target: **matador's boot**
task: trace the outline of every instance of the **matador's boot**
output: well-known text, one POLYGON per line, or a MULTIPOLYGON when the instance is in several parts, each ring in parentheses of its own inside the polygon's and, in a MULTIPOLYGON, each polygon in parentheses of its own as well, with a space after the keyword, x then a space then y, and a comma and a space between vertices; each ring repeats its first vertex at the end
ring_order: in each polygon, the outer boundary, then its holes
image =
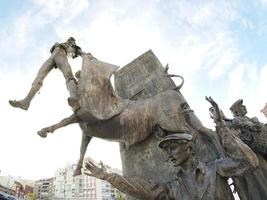
POLYGON ((23 99, 24 100, 15 101, 17 100, 9 100, 9 104, 14 107, 23 109, 24 110, 28 110, 30 104, 27 100, 23 99))
POLYGON ((28 109, 30 105, 31 101, 35 95, 39 90, 41 86, 42 85, 35 85, 35 86, 33 85, 26 97, 23 99, 18 101, 14 100, 9 100, 9 104, 14 107, 23 109, 24 110, 28 110, 28 109))

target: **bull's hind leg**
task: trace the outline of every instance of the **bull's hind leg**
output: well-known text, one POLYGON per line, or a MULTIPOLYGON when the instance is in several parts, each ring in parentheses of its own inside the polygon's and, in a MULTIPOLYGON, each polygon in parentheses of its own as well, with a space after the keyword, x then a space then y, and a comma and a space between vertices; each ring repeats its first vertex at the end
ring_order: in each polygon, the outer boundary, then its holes
POLYGON ((63 127, 74 123, 78 123, 80 121, 78 117, 74 114, 73 114, 69 117, 64 119, 58 123, 48 127, 46 127, 37 132, 39 136, 43 138, 47 137, 48 132, 49 133, 53 133, 56 130, 63 127))
POLYGON ((89 143, 92 138, 92 137, 86 135, 84 131, 83 131, 81 144, 80 151, 80 157, 78 162, 77 165, 76 169, 74 171, 73 176, 81 175, 82 174, 81 170, 83 166, 83 162, 86 151, 89 143))

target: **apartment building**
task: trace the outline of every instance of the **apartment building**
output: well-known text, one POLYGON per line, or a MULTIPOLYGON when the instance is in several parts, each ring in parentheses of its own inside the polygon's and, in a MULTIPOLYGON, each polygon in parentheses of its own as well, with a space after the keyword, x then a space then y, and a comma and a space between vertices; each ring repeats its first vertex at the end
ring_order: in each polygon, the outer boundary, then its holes
MULTIPOLYGON (((84 175, 73 177, 73 173, 76 166, 75 164, 69 164, 64 168, 58 169, 55 174, 54 185, 55 192, 54 193, 54 200, 92 200, 116 200, 116 195, 120 195, 121 199, 122 194, 115 189, 112 185, 105 181, 88 176, 84 175)), ((109 171, 112 171, 118 173, 122 173, 118 170, 114 169, 108 166, 106 166, 109 171)))
POLYGON ((35 200, 52 200, 54 197, 54 178, 49 178, 47 179, 42 179, 35 181, 34 188, 34 192, 35 200))

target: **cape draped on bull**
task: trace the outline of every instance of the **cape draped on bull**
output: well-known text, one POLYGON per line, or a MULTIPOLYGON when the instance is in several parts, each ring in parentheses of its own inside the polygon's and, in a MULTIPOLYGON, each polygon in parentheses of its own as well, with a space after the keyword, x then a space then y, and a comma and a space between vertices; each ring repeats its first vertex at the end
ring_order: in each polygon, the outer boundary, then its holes
POLYGON ((105 62, 100 61, 94 58, 90 58, 88 55, 84 55, 82 63, 82 69, 80 77, 79 89, 80 97, 79 101, 81 108, 80 113, 84 113, 84 117, 90 120, 90 119, 94 118, 94 120, 105 120, 109 119, 118 114, 128 105, 128 100, 123 99, 116 94, 111 84, 110 79, 112 75, 119 67, 105 62))

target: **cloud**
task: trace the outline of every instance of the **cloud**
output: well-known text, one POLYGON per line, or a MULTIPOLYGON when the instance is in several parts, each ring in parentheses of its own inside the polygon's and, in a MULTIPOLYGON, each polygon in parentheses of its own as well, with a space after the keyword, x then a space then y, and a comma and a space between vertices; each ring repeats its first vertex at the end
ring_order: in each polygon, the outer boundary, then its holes
POLYGON ((263 8, 267 8, 267 0, 258 0, 258 1, 263 8))
POLYGON ((230 32, 226 32, 224 33, 220 33, 218 34, 216 39, 215 39, 206 55, 205 59, 206 65, 210 67, 209 76, 209 78, 213 80, 224 75, 227 71, 233 67, 233 65, 237 63, 239 59, 239 53, 237 49, 238 47, 235 41, 230 32))
POLYGON ((230 114, 229 108, 236 100, 242 98, 244 102, 248 109, 248 116, 252 117, 257 116, 262 122, 266 122, 266 118, 259 112, 264 106, 267 100, 267 95, 264 91, 267 83, 266 79, 267 71, 267 65, 262 66, 259 71, 255 64, 245 63, 247 64, 241 63, 229 73, 229 85, 227 95, 221 105, 225 111, 225 114, 231 117, 231 112, 230 114))
MULTIPOLYGON (((249 116, 257 116, 262 122, 266 122, 266 119, 260 111, 264 106, 267 101, 267 95, 265 91, 266 89, 267 79, 266 81, 267 73, 267 64, 265 64, 265 65, 261 67, 259 72, 257 74, 256 78, 253 78, 254 82, 250 81, 247 86, 246 89, 247 89, 246 94, 246 100, 247 100, 245 104, 246 104, 248 108, 248 112, 249 116)), ((251 71, 252 71, 253 74, 253 68, 251 71)))
POLYGON ((245 66, 242 64, 240 64, 232 70, 233 71, 229 73, 229 85, 231 89, 229 92, 228 96, 237 98, 241 96, 242 96, 245 84, 244 76, 245 70, 245 66))
POLYGON ((63 23, 67 22, 73 19, 78 16, 81 12, 88 9, 89 5, 89 1, 87 0, 33 0, 33 3, 37 5, 41 10, 39 11, 42 15, 53 19, 57 19, 60 18, 60 22, 63 23))

